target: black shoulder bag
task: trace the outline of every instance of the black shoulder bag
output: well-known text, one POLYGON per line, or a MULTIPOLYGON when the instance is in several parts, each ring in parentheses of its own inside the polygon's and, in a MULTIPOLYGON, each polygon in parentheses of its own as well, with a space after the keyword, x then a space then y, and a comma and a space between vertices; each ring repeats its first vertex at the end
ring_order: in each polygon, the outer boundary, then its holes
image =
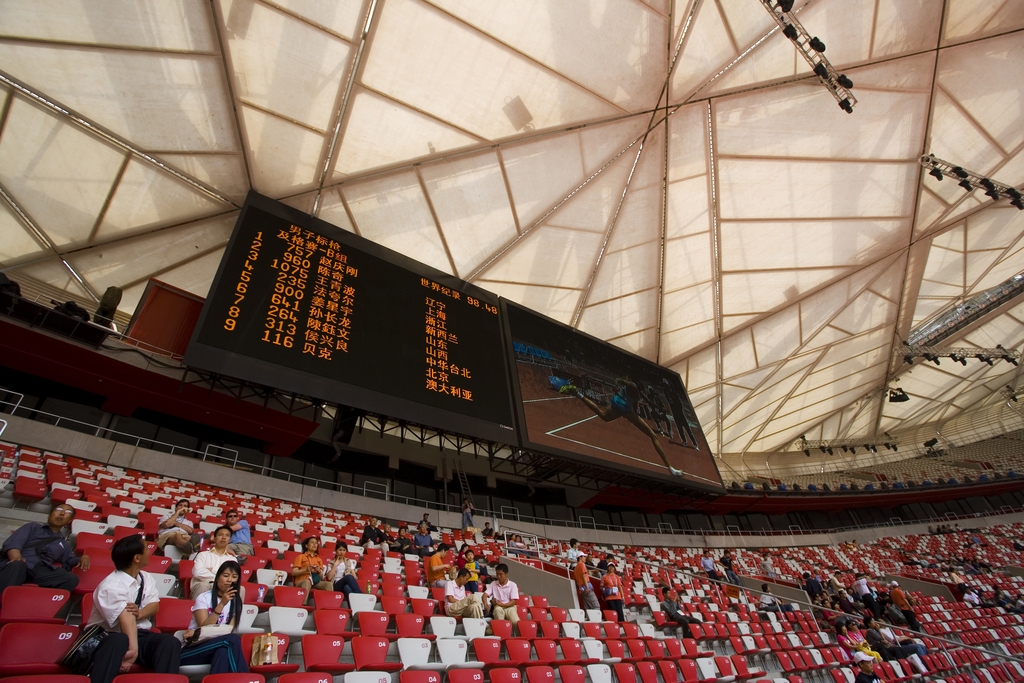
MULTIPOLYGON (((109 636, 110 632, 103 628, 102 624, 98 623, 84 628, 80 635, 57 663, 67 668, 77 675, 88 676, 93 666, 96 652, 101 643, 109 636)), ((144 580, 140 575, 140 585, 135 604, 140 606, 144 590, 144 580)))

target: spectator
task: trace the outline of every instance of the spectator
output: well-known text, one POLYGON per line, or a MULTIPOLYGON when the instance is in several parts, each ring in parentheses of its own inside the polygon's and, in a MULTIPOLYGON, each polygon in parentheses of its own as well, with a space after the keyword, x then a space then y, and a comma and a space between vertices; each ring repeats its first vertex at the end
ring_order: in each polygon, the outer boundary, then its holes
POLYGON ((333 586, 331 582, 324 580, 325 572, 324 564, 318 553, 319 547, 319 540, 315 537, 309 537, 302 541, 302 547, 304 552, 295 558, 291 572, 294 586, 307 589, 303 604, 308 604, 312 590, 332 590, 333 586))
POLYGON ((482 529, 482 534, 485 539, 493 539, 495 532, 491 526, 490 522, 485 522, 485 526, 483 530, 482 529))
POLYGON ((332 584, 334 592, 343 592, 346 600, 351 593, 362 593, 357 580, 355 562, 344 557, 345 547, 340 544, 335 549, 335 556, 331 561, 324 576, 324 581, 332 584))
POLYGON ((838 603, 840 610, 848 614, 855 614, 859 615, 860 610, 864 608, 864 604, 853 600, 851 598, 845 589, 840 589, 838 596, 838 603))
POLYGON ((837 570, 828 581, 829 591, 834 594, 838 595, 840 591, 845 589, 840 577, 841 577, 841 573, 837 570))
POLYGON ((385 543, 389 546, 389 550, 393 551, 393 545, 395 541, 395 535, 392 531, 390 524, 384 523, 382 531, 384 543, 385 543))
POLYGON ((762 556, 761 567, 761 571, 764 576, 773 579, 779 577, 773 565, 771 557, 768 552, 764 552, 762 556))
POLYGON ((846 649, 848 655, 853 658, 856 652, 863 653, 871 656, 877 661, 882 661, 881 655, 875 651, 871 650, 864 636, 860 632, 858 623, 855 621, 850 621, 837 628, 837 640, 838 644, 846 649))
POLYGON ((737 585, 741 584, 739 578, 734 570, 734 559, 731 550, 727 549, 723 553, 720 563, 724 570, 728 582, 737 585))
POLYGON ((607 573, 608 567, 614 558, 613 554, 607 553, 597 564, 597 569, 602 577, 607 573))
POLYGON ((471 594, 478 592, 478 587, 480 564, 475 558, 475 551, 467 546, 459 561, 460 568, 466 569, 470 574, 469 579, 466 584, 466 591, 471 594))
POLYGON ((576 565, 573 571, 573 578, 576 584, 580 603, 583 609, 595 609, 599 610, 600 606, 591 584, 590 579, 585 563, 587 552, 581 550, 578 556, 576 565))
POLYGON ((423 557, 431 555, 435 553, 434 541, 429 531, 429 527, 424 523, 420 522, 418 533, 412 538, 414 549, 413 551, 423 557))
POLYGON ((372 549, 379 548, 385 553, 389 551, 389 547, 384 532, 379 528, 379 520, 375 517, 371 517, 360 538, 360 545, 367 549, 372 549))
POLYGON ((234 555, 239 556, 238 560, 241 565, 246 560, 245 556, 251 556, 255 553, 251 542, 250 529, 248 522, 240 517, 239 512, 233 508, 226 513, 225 524, 231 531, 231 537, 228 548, 234 555))
POLYGON ((963 601, 966 602, 976 608, 981 606, 981 600, 977 593, 976 589, 972 587, 968 587, 963 596, 963 601))
POLYGON ((667 619, 673 622, 682 629, 683 638, 694 638, 689 625, 696 623, 702 623, 702 621, 682 612, 681 607, 678 601, 678 594, 675 589, 669 588, 664 592, 665 598, 661 603, 661 610, 665 614, 667 619))
POLYGON ((915 631, 921 631, 921 627, 912 608, 914 604, 913 600, 903 592, 897 581, 892 581, 890 595, 892 601, 901 612, 906 620, 909 627, 915 631))
POLYGON ((881 617, 882 613, 882 606, 876 601, 871 589, 868 585, 867 574, 863 572, 856 574, 856 579, 853 584, 852 589, 858 600, 877 618, 881 617))
POLYGON ((820 581, 812 576, 809 572, 803 573, 804 584, 803 588, 813 600, 815 598, 823 594, 824 590, 820 581))
POLYGON ((429 520, 429 513, 424 513, 423 517, 419 525, 421 526, 425 525, 428 532, 437 532, 438 530, 429 520))
POLYGON ((516 625, 519 620, 517 605, 519 594, 518 586, 508 578, 508 566, 502 563, 495 566, 496 580, 488 584, 485 592, 490 599, 492 619, 507 620, 516 625))
POLYGON ((879 635, 884 639, 884 643, 890 646, 894 646, 898 648, 902 657, 908 657, 912 655, 917 655, 921 657, 926 656, 928 652, 927 648, 922 644, 916 642, 909 638, 900 638, 884 620, 876 619, 869 619, 870 628, 878 631, 879 635))
POLYGON ((715 568, 716 564, 710 549, 706 549, 703 556, 700 561, 701 568, 706 574, 708 578, 714 581, 718 581, 722 580, 715 568))
POLYGON ((93 607, 85 623, 87 627, 98 623, 109 634, 96 649, 90 675, 92 683, 111 683, 118 673, 127 673, 133 663, 152 669, 156 673, 178 673, 181 654, 181 644, 173 635, 152 632, 152 618, 159 609, 159 596, 155 581, 143 568, 148 565, 150 557, 147 544, 140 535, 131 535, 116 541, 111 548, 111 558, 116 569, 101 581, 93 593, 93 607))
POLYGON ((615 563, 609 563, 607 573, 604 577, 602 582, 604 598, 607 606, 616 612, 617 616, 617 620, 620 624, 625 621, 623 607, 624 603, 623 598, 623 591, 620 577, 617 573, 617 569, 615 563))
POLYGON ((392 552, 397 552, 403 554, 418 554, 413 544, 413 539, 409 536, 405 527, 401 527, 398 532, 398 536, 391 548, 392 552))
POLYGON ((454 580, 447 581, 444 587, 445 593, 445 615, 452 617, 460 617, 483 618, 484 610, 487 606, 486 597, 474 594, 467 595, 465 587, 469 580, 469 571, 465 569, 459 569, 454 580))
POLYGON ((77 559, 69 542, 62 537, 61 530, 72 522, 76 511, 70 504, 62 503, 53 507, 45 524, 30 522, 15 530, 4 542, 2 548, 4 566, 0 570, 0 598, 7 587, 20 585, 29 582, 42 587, 73 591, 79 583, 79 577, 69 571, 76 566, 88 571, 91 562, 87 554, 77 559))
POLYGON ((437 551, 429 558, 427 569, 428 586, 435 587, 444 588, 448 582, 447 577, 447 572, 452 568, 451 564, 445 561, 445 556, 449 549, 448 545, 442 542, 437 547, 437 551))
POLYGON ((196 533, 192 524, 187 517, 190 511, 190 502, 186 499, 180 499, 176 504, 174 510, 161 518, 158 525, 159 532, 156 541, 157 547, 162 549, 168 544, 176 546, 187 558, 200 551, 202 540, 202 534, 196 533))
POLYGON ((579 554, 579 541, 575 538, 571 538, 569 542, 569 547, 567 551, 567 558, 570 565, 574 567, 577 562, 579 554))
POLYGON ((233 560, 221 565, 217 571, 213 584, 215 588, 199 595, 193 606, 191 623, 184 635, 185 647, 181 650, 180 661, 181 665, 196 665, 209 664, 211 668, 210 674, 235 673, 248 673, 248 658, 242 651, 240 637, 235 633, 242 613, 242 597, 239 590, 240 586, 241 566, 233 560), (188 640, 196 630, 213 626, 231 626, 232 633, 214 637, 193 645, 188 645, 188 640))
MULTIPOLYGON (((232 532, 228 526, 221 526, 214 531, 213 536, 214 544, 212 548, 198 553, 194 558, 193 577, 190 583, 190 596, 192 600, 197 600, 202 593, 207 593, 213 588, 215 578, 221 565, 230 561, 235 561, 235 557, 228 548, 232 532)), ((242 595, 244 599, 244 588, 242 595)))
POLYGON ((462 513, 462 529, 467 530, 473 526, 473 517, 474 507, 471 500, 466 497, 463 501, 461 509, 462 513))
POLYGON ((778 599, 771 593, 771 587, 767 584, 762 584, 761 588, 762 592, 760 599, 760 605, 759 610, 766 612, 782 612, 786 613, 793 612, 793 605, 787 604, 779 603, 778 599))
POLYGON ((881 679, 874 673, 874 666, 875 658, 865 653, 857 652, 852 660, 859 670, 854 680, 854 683, 881 683, 881 679))

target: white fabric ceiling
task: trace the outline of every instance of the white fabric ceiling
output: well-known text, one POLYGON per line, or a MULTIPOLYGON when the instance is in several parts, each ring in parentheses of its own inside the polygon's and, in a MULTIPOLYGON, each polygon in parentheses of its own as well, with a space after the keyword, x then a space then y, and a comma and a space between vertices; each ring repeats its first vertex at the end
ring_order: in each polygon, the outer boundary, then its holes
MULTIPOLYGON (((0 263, 11 278, 51 285, 85 301, 112 284, 126 289, 121 309, 131 314, 150 276, 205 296, 244 195, 250 187, 674 369, 682 374, 714 451, 735 464, 789 447, 797 437, 828 439, 905 433, 999 401, 998 389, 1017 377, 1010 364, 918 366, 900 381, 913 400, 899 405, 880 401, 895 341, 951 305, 1024 270, 1024 212, 926 176, 916 159, 927 152, 1020 188, 1024 175, 1024 0, 816 0, 796 3, 803 26, 826 43, 830 62, 853 79, 859 103, 851 116, 842 112, 756 0, 0 0, 0 231, 0 263)), ((954 342, 1019 348, 1024 340, 1024 305, 987 319, 954 342)))

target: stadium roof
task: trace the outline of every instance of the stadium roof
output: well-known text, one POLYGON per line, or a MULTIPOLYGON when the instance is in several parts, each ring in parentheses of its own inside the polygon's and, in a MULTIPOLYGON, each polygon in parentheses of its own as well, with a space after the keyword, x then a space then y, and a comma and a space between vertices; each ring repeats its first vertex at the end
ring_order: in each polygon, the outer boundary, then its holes
MULTIPOLYGON (((205 296, 243 199, 250 187, 667 366, 682 374, 714 451, 736 466, 807 439, 897 436, 1002 402, 999 390, 1017 379, 1009 363, 919 364, 899 379, 911 401, 885 403, 881 389, 902 364, 891 352, 919 324, 1024 270, 1024 212, 927 175, 917 160, 926 152, 1018 188, 1024 180, 1024 3, 1019 0, 797 0, 797 15, 836 69, 852 78, 858 102, 852 114, 844 113, 757 0, 0 0, 0 266, 31 291, 59 291, 88 302, 112 285, 124 288, 121 310, 130 315, 150 277, 205 296)), ((1002 307, 944 344, 1018 348, 1024 340, 1024 303, 1002 307)))

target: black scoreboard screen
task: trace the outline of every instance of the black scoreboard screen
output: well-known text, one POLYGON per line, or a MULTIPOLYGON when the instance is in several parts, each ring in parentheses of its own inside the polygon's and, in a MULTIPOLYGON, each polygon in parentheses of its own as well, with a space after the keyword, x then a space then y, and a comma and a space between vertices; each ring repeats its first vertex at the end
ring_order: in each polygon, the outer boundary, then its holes
POLYGON ((628 470, 706 490, 722 491, 721 476, 678 373, 668 369, 522 307, 504 300, 513 382, 516 392, 522 446, 583 462, 600 463, 610 468, 628 470))
POLYGON ((256 193, 249 192, 184 358, 186 365, 309 396, 476 437, 507 443, 517 443, 498 297, 458 279, 256 193))

